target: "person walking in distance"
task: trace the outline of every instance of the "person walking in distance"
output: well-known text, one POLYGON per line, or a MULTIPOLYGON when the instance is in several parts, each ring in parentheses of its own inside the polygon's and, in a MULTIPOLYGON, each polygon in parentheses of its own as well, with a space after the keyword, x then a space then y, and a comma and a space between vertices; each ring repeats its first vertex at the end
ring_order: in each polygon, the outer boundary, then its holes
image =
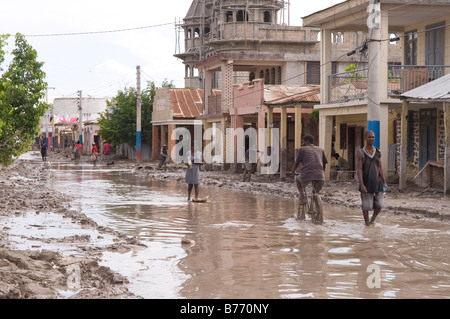
POLYGON ((167 168, 166 163, 168 155, 168 151, 167 146, 168 145, 164 144, 162 150, 161 148, 160 157, 159 168, 162 168, 164 165, 164 168, 167 168))
POLYGON ((187 152, 186 158, 186 162, 187 168, 185 178, 188 185, 188 201, 192 200, 191 199, 191 192, 194 187, 195 195, 194 199, 198 200, 199 190, 200 167, 203 163, 202 162, 202 154, 199 150, 198 144, 191 145, 191 150, 187 152))
POLYGON ((306 200, 303 189, 312 182, 313 188, 315 193, 318 194, 324 185, 325 177, 325 169, 328 162, 323 149, 314 145, 314 138, 310 134, 303 137, 302 147, 299 150, 295 164, 292 170, 292 174, 296 174, 297 169, 300 165, 300 174, 296 178, 296 186, 300 193, 300 204, 305 204, 306 200))
POLYGON ((368 226, 373 223, 383 207, 384 207, 384 196, 383 192, 387 189, 387 184, 384 175, 381 163, 381 153, 379 149, 374 146, 375 136, 374 132, 369 130, 365 134, 366 146, 357 152, 358 167, 357 171, 359 183, 359 190, 361 193, 361 199, 363 215, 366 226, 368 226), (373 211, 373 215, 369 221, 369 211, 373 211))

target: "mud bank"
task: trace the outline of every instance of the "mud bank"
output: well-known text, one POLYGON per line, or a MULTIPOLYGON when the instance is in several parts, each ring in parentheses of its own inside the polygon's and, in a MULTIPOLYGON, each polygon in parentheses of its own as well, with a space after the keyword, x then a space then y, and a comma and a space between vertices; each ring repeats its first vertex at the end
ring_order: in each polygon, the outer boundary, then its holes
POLYGON ((73 199, 51 190, 44 186, 44 182, 48 177, 48 164, 40 162, 19 161, 8 168, 0 168, 0 279, 0 299, 64 299, 69 298, 74 299, 139 298, 129 292, 126 286, 127 280, 106 267, 99 265, 99 258, 104 250, 124 252, 142 245, 133 238, 128 238, 108 228, 99 226, 86 216, 71 209, 70 204, 73 199), (27 235, 28 231, 16 235, 18 242, 31 242, 31 249, 22 249, 16 247, 17 243, 10 240, 15 222, 23 219, 27 225, 22 225, 25 230, 58 228, 58 225, 42 222, 54 219, 68 224, 75 234, 82 230, 85 235, 74 235, 52 238, 35 237, 27 235), (71 247, 71 253, 67 254, 42 248, 54 245, 71 247), (29 219, 35 222, 28 223, 29 219))

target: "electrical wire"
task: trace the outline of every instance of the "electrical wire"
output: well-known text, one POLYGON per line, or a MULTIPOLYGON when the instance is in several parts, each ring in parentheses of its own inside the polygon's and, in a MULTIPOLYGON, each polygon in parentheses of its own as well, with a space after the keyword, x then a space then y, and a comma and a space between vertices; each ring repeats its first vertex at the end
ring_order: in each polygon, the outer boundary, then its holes
POLYGON ((154 25, 138 27, 122 29, 111 30, 99 31, 77 32, 67 33, 42 34, 37 34, 25 35, 25 37, 50 37, 69 36, 90 35, 100 34, 111 33, 125 32, 153 28, 170 25, 175 25, 174 21, 169 23, 165 23, 154 25))

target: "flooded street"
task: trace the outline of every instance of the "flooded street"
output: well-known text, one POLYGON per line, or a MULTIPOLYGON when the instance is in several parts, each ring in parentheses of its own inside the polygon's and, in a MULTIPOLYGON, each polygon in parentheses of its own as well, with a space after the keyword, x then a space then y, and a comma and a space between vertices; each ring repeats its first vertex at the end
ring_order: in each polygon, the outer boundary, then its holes
POLYGON ((187 188, 184 184, 166 180, 154 180, 133 175, 124 170, 86 164, 54 163, 50 171, 49 187, 74 197, 73 207, 95 221, 98 225, 110 227, 130 237, 134 236, 147 246, 128 253, 105 252, 101 263, 127 277, 130 282, 130 291, 145 298, 345 298, 448 298, 450 294, 450 258, 448 253, 450 242, 450 224, 426 218, 416 219, 407 216, 382 213, 374 227, 365 227, 360 210, 325 206, 324 225, 316 226, 309 222, 299 222, 293 218, 294 201, 275 196, 259 195, 200 186, 201 196, 210 196, 208 203, 187 203, 187 188), (182 238, 191 240, 191 244, 182 244, 182 238))

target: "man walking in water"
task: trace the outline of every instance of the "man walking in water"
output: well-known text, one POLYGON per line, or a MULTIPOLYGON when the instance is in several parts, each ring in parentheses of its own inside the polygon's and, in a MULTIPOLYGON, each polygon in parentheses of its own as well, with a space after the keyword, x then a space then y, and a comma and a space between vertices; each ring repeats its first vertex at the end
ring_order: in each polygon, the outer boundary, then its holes
POLYGON ((310 135, 303 136, 303 144, 298 153, 295 164, 292 170, 292 174, 296 174, 297 169, 301 164, 301 172, 296 179, 296 184, 300 194, 300 204, 304 204, 306 200, 303 189, 305 187, 310 183, 312 183, 315 193, 319 193, 323 186, 324 185, 325 177, 324 171, 328 162, 323 149, 314 145, 314 138, 310 135))
POLYGON ((357 153, 358 165, 358 169, 357 171, 359 183, 359 190, 361 194, 362 209, 366 227, 373 223, 383 207, 384 207, 384 196, 383 191, 387 190, 387 185, 382 168, 381 161, 381 151, 373 145, 375 139, 375 135, 373 131, 367 131, 365 134, 366 146, 357 153), (372 217, 369 222, 369 211, 374 210, 372 217))

